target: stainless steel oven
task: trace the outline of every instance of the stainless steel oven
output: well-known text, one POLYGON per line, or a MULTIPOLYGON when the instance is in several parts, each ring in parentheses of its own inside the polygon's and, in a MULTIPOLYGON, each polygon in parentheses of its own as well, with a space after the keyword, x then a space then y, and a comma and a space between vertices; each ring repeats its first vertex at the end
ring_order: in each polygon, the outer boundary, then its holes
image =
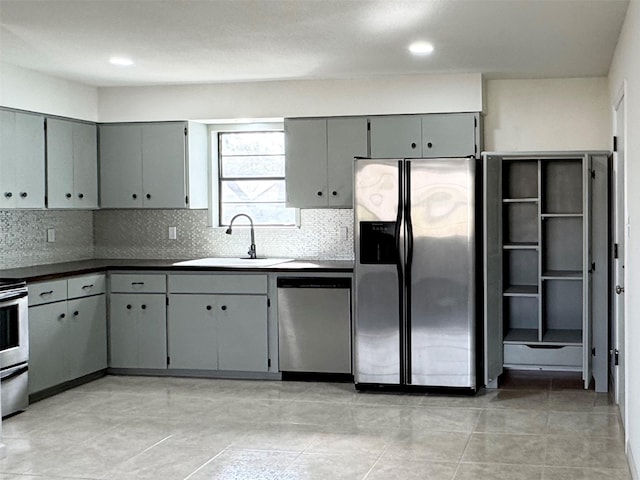
POLYGON ((0 401, 2 418, 27 408, 28 404, 28 366, 29 348, 28 325, 28 306, 27 287, 23 281, 0 281, 0 401))

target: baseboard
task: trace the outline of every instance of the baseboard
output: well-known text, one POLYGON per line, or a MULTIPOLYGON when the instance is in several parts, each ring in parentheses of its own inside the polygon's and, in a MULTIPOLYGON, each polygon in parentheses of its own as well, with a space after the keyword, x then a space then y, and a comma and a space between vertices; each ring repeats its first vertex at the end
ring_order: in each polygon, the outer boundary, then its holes
POLYGON ((630 441, 627 441, 626 449, 627 457, 631 475, 633 480, 640 480, 639 471, 633 455, 633 450, 630 441))

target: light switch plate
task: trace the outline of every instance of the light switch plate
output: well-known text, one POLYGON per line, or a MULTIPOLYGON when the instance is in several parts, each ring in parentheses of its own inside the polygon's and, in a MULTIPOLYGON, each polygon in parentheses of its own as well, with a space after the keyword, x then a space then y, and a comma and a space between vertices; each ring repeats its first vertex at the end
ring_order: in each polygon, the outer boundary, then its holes
POLYGON ((176 240, 177 238, 177 229, 175 226, 172 226, 168 227, 168 238, 171 240, 176 240))
POLYGON ((56 240, 56 235, 55 228, 47 228, 46 234, 47 242, 50 243, 54 243, 56 240))
POLYGON ((345 241, 347 240, 348 232, 348 227, 340 227, 340 241, 345 241))

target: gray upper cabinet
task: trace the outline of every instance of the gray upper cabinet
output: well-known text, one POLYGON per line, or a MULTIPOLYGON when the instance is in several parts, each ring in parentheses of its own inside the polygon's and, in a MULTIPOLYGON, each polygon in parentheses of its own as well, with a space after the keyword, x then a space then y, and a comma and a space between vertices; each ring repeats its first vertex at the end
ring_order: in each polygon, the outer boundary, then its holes
POLYGON ((160 122, 145 124, 112 124, 100 125, 100 169, 101 207, 108 208, 207 208, 207 143, 206 126, 184 122, 160 122))
POLYGON ((368 155, 367 129, 367 119, 363 117, 336 117, 334 118, 315 118, 285 119, 287 205, 303 208, 352 208, 353 157, 368 155))
POLYGON ((475 113, 449 113, 445 114, 413 115, 382 116, 370 118, 370 129, 371 157, 376 158, 428 158, 478 156, 480 149, 479 115, 475 113))
POLYGON ((27 208, 45 208, 45 142, 44 117, 39 115, 16 112, 8 110, 0 110, 0 209, 27 208))
POLYGON ((98 205, 97 144, 97 135, 96 126, 92 124, 56 119, 47 119, 47 207, 52 208, 73 208, 96 209, 98 205))

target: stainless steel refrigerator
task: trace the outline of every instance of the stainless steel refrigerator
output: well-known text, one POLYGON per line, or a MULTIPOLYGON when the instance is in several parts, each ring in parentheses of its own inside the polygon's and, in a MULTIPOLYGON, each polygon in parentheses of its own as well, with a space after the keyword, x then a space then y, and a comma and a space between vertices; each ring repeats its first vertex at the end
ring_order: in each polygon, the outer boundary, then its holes
POLYGON ((441 387, 476 390, 476 201, 475 158, 443 158, 439 159, 355 159, 354 213, 355 217, 355 382, 358 389, 374 386, 441 387))

